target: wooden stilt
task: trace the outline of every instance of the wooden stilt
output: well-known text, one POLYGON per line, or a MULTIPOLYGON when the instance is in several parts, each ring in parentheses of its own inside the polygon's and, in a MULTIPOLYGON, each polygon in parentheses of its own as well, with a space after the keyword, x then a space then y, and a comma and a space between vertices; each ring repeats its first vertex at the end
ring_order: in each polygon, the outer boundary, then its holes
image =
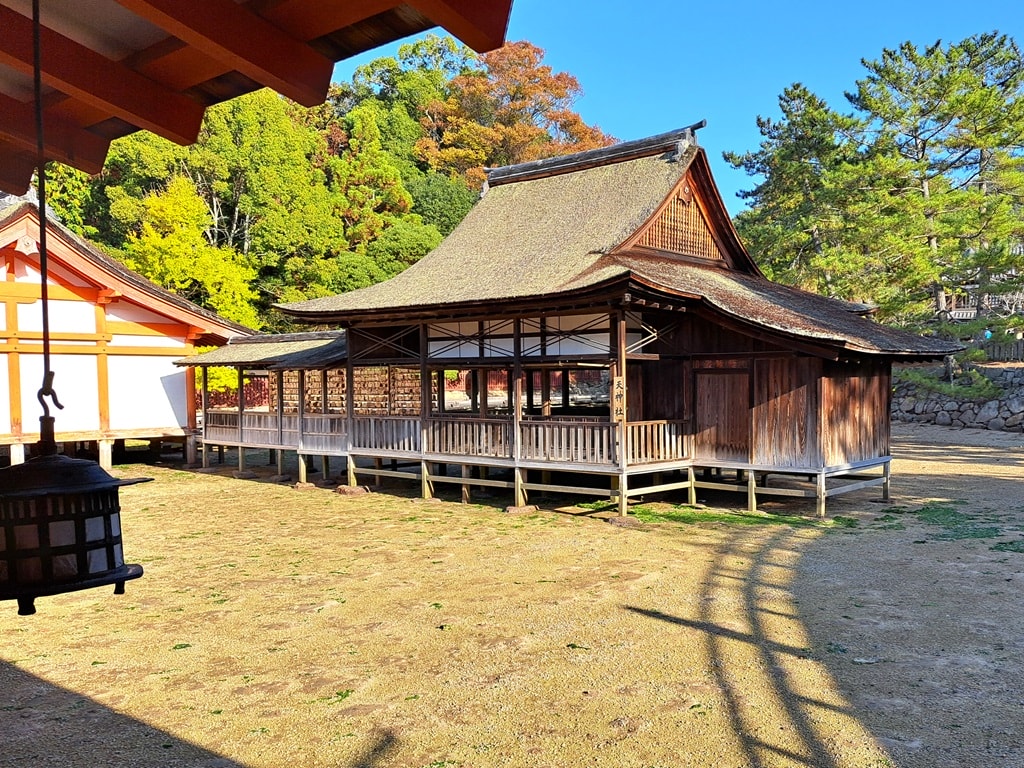
POLYGON ((694 468, 689 465, 686 469, 689 484, 688 489, 688 502, 690 506, 694 506, 697 504, 696 475, 694 468))
POLYGON ((756 483, 756 473, 752 472, 746 472, 748 503, 748 510, 752 513, 757 512, 756 483))
POLYGON ((891 469, 891 462, 885 462, 883 466, 883 474, 884 480, 882 486, 882 499, 886 501, 890 500, 891 469))
POLYGON ((301 452, 297 452, 298 470, 298 481, 301 485, 307 483, 307 461, 305 456, 301 452))
POLYGON ((430 470, 430 464, 425 460, 420 462, 421 488, 421 497, 424 499, 429 499, 433 497, 433 489, 432 484, 429 478, 430 470))
POLYGON ((109 439, 102 439, 98 441, 99 464, 104 469, 109 471, 112 467, 112 459, 113 445, 114 441, 109 439))
POLYGON ((816 509, 817 518, 824 518, 826 514, 826 493, 825 476, 824 472, 820 472, 817 476, 816 509))
MULTIPOLYGON (((461 499, 462 503, 469 503, 471 499, 470 485, 464 482, 461 486, 461 499)), ((461 475, 463 479, 467 479, 471 477, 472 468, 468 465, 462 465, 461 470, 461 475)))

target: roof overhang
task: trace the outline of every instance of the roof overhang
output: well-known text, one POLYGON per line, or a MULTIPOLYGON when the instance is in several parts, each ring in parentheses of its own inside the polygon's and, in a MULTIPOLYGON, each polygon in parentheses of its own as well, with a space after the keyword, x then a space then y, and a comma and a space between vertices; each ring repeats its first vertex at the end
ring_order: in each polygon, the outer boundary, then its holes
MULTIPOLYGON (((41 3, 41 61, 43 92, 45 156, 94 174, 102 168, 110 140, 144 128, 179 144, 195 142, 206 107, 267 86, 306 106, 320 104, 326 95, 335 62, 439 25, 481 53, 502 46, 513 0, 247 0, 77 0, 73 3, 41 3)), ((34 118, 32 0, 4 0, 0 11, 0 190, 22 195, 27 189, 36 164, 37 135, 34 118)))

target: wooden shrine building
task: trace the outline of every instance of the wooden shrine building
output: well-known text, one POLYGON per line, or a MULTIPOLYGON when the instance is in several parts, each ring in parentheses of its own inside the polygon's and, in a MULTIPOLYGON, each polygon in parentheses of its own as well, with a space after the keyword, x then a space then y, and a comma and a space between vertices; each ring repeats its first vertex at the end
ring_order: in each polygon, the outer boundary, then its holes
MULTIPOLYGON (((292 366, 296 395, 267 409, 261 441, 251 438, 244 406, 222 423, 207 415, 205 442, 286 446, 312 454, 346 456, 350 484, 361 474, 416 476, 427 496, 435 483, 508 487, 520 505, 533 490, 591 493, 617 500, 623 514, 630 497, 672 489, 727 488, 746 492, 752 509, 761 493, 815 497, 820 515, 829 496, 877 484, 889 493, 889 415, 892 362, 936 359, 960 348, 951 342, 915 336, 880 324, 865 316, 865 309, 766 280, 739 241, 692 131, 683 130, 602 149, 489 171, 483 197, 439 247, 404 272, 382 284, 340 295, 280 306, 281 311, 302 321, 341 328, 332 357, 312 376, 309 365, 292 366)), ((246 341, 183 363, 252 365, 280 371, 281 394, 288 360, 284 347, 256 362, 230 357, 260 345, 246 341)))
MULTIPOLYGON (((235 335, 253 333, 250 329, 224 319, 157 286, 109 258, 50 218, 47 232, 49 309, 54 387, 65 409, 50 412, 56 419, 56 441, 96 443, 101 465, 109 469, 114 441, 129 438, 174 439, 193 451, 196 420, 194 375, 175 367, 173 362, 199 345, 219 345, 235 335)), ((39 262, 39 214, 34 202, 16 201, 0 211, 0 337, 0 455, 15 464, 25 460, 25 446, 38 442, 41 408, 36 395, 42 383, 42 322, 39 262)))

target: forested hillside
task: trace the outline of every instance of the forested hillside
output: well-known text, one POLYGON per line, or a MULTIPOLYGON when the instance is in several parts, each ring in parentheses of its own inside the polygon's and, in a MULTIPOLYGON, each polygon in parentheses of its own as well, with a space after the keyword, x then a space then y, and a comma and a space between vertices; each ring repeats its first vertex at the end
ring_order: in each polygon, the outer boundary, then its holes
POLYGON ((460 221, 480 193, 484 166, 499 166, 606 145, 614 140, 584 122, 571 108, 581 88, 571 74, 554 72, 543 63, 543 51, 523 41, 479 57, 450 38, 432 37, 401 47, 396 58, 380 58, 356 71, 352 81, 333 85, 327 103, 315 109, 303 109, 266 90, 209 109, 198 143, 184 148, 142 131, 114 142, 102 173, 92 178, 61 165, 50 166, 49 200, 63 222, 150 279, 232 319, 264 330, 283 330, 285 320, 268 309, 271 304, 343 292, 384 280, 418 260, 460 221))

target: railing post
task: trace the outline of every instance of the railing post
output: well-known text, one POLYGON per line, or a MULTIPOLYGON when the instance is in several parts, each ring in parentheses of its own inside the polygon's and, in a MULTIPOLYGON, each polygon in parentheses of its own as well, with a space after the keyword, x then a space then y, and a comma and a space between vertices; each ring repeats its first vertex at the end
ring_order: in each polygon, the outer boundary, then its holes
POLYGON ((209 399, 208 376, 208 366, 202 366, 202 400, 203 422, 202 436, 203 444, 202 468, 210 468, 208 447, 206 443, 207 432, 209 425, 209 399))
POLYGON ((240 366, 237 370, 238 400, 238 428, 237 432, 238 446, 238 472, 245 472, 244 424, 245 393, 244 390, 244 369, 240 366))

